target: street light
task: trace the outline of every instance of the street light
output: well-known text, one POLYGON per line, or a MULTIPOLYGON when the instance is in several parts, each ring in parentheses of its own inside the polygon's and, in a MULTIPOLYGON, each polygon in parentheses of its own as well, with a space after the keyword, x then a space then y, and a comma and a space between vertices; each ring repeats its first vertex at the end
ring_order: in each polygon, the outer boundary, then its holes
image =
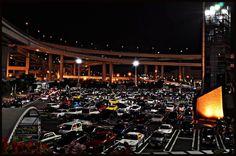
POLYGON ((82 63, 82 59, 78 58, 75 60, 78 65, 78 80, 77 87, 80 87, 79 77, 80 75, 80 64, 82 63))
POLYGON ((138 60, 134 60, 133 63, 134 68, 135 66, 135 85, 137 88, 137 68, 139 64, 139 61, 138 60))

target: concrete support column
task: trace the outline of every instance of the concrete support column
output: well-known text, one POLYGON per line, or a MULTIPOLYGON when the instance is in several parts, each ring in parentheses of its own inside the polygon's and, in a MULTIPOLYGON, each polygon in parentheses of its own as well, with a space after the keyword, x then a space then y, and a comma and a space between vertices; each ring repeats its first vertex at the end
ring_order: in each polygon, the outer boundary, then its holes
POLYGON ((8 75, 9 60, 9 53, 11 49, 8 47, 3 46, 2 49, 2 55, 1 53, 2 57, 2 61, 1 59, 2 65, 2 72, 1 75, 2 73, 2 78, 5 79, 7 79, 9 74, 8 75))
POLYGON ((64 63, 64 59, 63 55, 60 55, 60 70, 59 68, 60 81, 63 80, 63 71, 64 63))
POLYGON ((113 64, 111 62, 109 65, 109 71, 110 83, 113 83, 113 64))
POLYGON ((28 52, 26 52, 26 63, 25 70, 25 74, 28 74, 29 73, 29 69, 30 59, 30 53, 28 52))
POLYGON ((146 65, 144 65, 144 73, 146 77, 148 74, 148 66, 146 65))
POLYGON ((106 63, 103 63, 102 66, 102 81, 105 82, 106 80, 106 63))
POLYGON ((158 67, 159 66, 155 65, 154 78, 154 80, 157 80, 158 71, 158 67))
POLYGON ((91 68, 92 67, 88 66, 88 76, 91 76, 91 68))
POLYGON ((183 79, 182 74, 182 68, 183 67, 179 66, 178 76, 178 80, 181 81, 182 81, 182 77, 183 79))
POLYGON ((51 72, 52 74, 52 54, 49 54, 48 65, 49 71, 48 76, 48 80, 51 81, 52 77, 51 72))
POLYGON ((73 74, 75 77, 76 73, 76 63, 74 63, 73 66, 73 74))
POLYGON ((182 70, 182 79, 186 78, 185 77, 185 69, 183 65, 182 70))
POLYGON ((164 76, 164 65, 162 65, 161 68, 161 78, 165 77, 164 76))

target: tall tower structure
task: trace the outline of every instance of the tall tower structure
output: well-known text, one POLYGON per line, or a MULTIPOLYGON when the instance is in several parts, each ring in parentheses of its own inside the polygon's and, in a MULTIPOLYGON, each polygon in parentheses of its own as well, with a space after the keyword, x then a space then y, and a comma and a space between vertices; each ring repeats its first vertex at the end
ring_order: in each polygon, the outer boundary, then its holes
POLYGON ((220 86, 225 88, 228 81, 228 72, 230 65, 230 61, 227 59, 230 57, 231 49, 231 45, 230 41, 231 41, 230 35, 231 31, 231 13, 230 6, 223 2, 209 2, 205 3, 205 7, 204 12, 205 13, 204 20, 204 38, 205 42, 204 57, 204 77, 203 92, 205 93, 211 90, 220 86))
POLYGON ((235 90, 234 86, 235 84, 233 71, 235 67, 234 62, 234 56, 232 53, 232 41, 233 34, 231 37, 231 19, 233 19, 231 16, 231 12, 235 12, 234 7, 232 2, 225 3, 223 2, 207 2, 203 4, 203 9, 204 13, 203 18, 203 36, 202 41, 203 39, 202 49, 203 47, 202 56, 202 78, 203 82, 201 94, 204 94, 222 85, 223 100, 223 104, 224 112, 228 115, 232 114, 232 110, 235 110, 234 101, 235 90))

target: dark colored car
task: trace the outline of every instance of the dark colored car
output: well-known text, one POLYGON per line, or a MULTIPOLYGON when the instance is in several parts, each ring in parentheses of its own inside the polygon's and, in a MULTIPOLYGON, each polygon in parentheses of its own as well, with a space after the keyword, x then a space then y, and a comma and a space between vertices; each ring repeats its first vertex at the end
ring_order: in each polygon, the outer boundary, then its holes
POLYGON ((214 146, 215 146, 216 142, 215 137, 215 130, 212 128, 203 128, 202 131, 201 135, 202 135, 201 139, 202 137, 201 141, 203 145, 214 146))
POLYGON ((62 138, 58 140, 58 141, 55 147, 54 148, 54 152, 59 154, 60 152, 60 154, 65 153, 65 146, 69 144, 74 140, 76 140, 80 139, 85 143, 87 139, 87 136, 84 134, 86 133, 84 133, 80 131, 80 132, 73 131, 68 133, 67 133, 63 135, 62 134, 62 138))
POLYGON ((161 132, 155 131, 152 135, 150 139, 150 146, 153 147, 163 147, 166 142, 167 142, 166 135, 165 134, 161 132))
POLYGON ((132 131, 133 132, 139 132, 145 135, 145 136, 148 135, 149 131, 150 132, 147 125, 143 124, 139 124, 135 125, 129 126, 131 127, 127 130, 130 132, 132 131))
POLYGON ((170 124, 175 123, 175 122, 177 119, 177 112, 173 111, 174 112, 170 112, 166 120, 166 123, 170 124))
POLYGON ((114 132, 110 131, 99 131, 95 133, 95 134, 87 144, 87 149, 88 151, 86 152, 90 153, 94 153, 98 154, 99 151, 99 153, 101 152, 109 146, 113 144, 115 141, 117 136, 114 132))
POLYGON ((184 121, 183 123, 182 121, 182 131, 183 133, 189 135, 187 134, 192 134, 193 130, 193 124, 192 126, 191 122, 184 121))
POLYGON ((128 124, 122 123, 118 123, 120 124, 115 125, 113 129, 113 133, 114 131, 117 135, 119 137, 123 136, 127 131, 128 129, 128 124))

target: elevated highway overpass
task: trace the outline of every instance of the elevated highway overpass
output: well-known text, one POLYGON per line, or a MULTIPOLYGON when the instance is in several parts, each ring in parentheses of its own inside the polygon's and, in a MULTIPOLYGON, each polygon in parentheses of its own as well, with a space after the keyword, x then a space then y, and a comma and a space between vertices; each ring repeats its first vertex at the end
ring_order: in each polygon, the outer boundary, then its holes
MULTIPOLYGON (((179 67, 179 73, 181 78, 183 73, 184 67, 196 67, 201 68, 201 55, 196 55, 158 54, 139 52, 126 52, 108 51, 100 50, 86 49, 56 44, 45 42, 38 40, 26 34, 4 19, 2 19, 3 46, 4 58, 3 65, 5 73, 3 74, 7 79, 9 76, 9 70, 22 70, 26 72, 24 73, 29 73, 30 66, 32 65, 30 61, 38 59, 34 56, 35 52, 37 53, 45 53, 49 55, 48 61, 43 60, 42 58, 38 58, 44 66, 48 66, 46 68, 48 72, 48 80, 51 80, 52 60, 52 55, 58 55, 60 58, 60 63, 58 71, 60 80, 66 77, 76 78, 76 70, 75 59, 79 57, 83 59, 83 64, 87 65, 87 70, 90 71, 90 66, 102 64, 102 80, 105 81, 107 80, 106 75, 106 64, 109 64, 109 80, 112 81, 113 73, 113 64, 132 64, 134 59, 137 58, 142 66, 143 64, 145 68, 145 74, 148 74, 147 67, 149 65, 155 65, 155 77, 157 76, 158 66, 161 66, 161 73, 160 77, 163 77, 164 73, 164 66, 172 66, 179 67), (14 50, 25 57, 25 66, 9 66, 9 52, 14 50), (73 65, 73 73, 69 76, 65 76, 63 68, 65 63, 73 65)), ((87 76, 91 76, 89 72, 87 76)))

